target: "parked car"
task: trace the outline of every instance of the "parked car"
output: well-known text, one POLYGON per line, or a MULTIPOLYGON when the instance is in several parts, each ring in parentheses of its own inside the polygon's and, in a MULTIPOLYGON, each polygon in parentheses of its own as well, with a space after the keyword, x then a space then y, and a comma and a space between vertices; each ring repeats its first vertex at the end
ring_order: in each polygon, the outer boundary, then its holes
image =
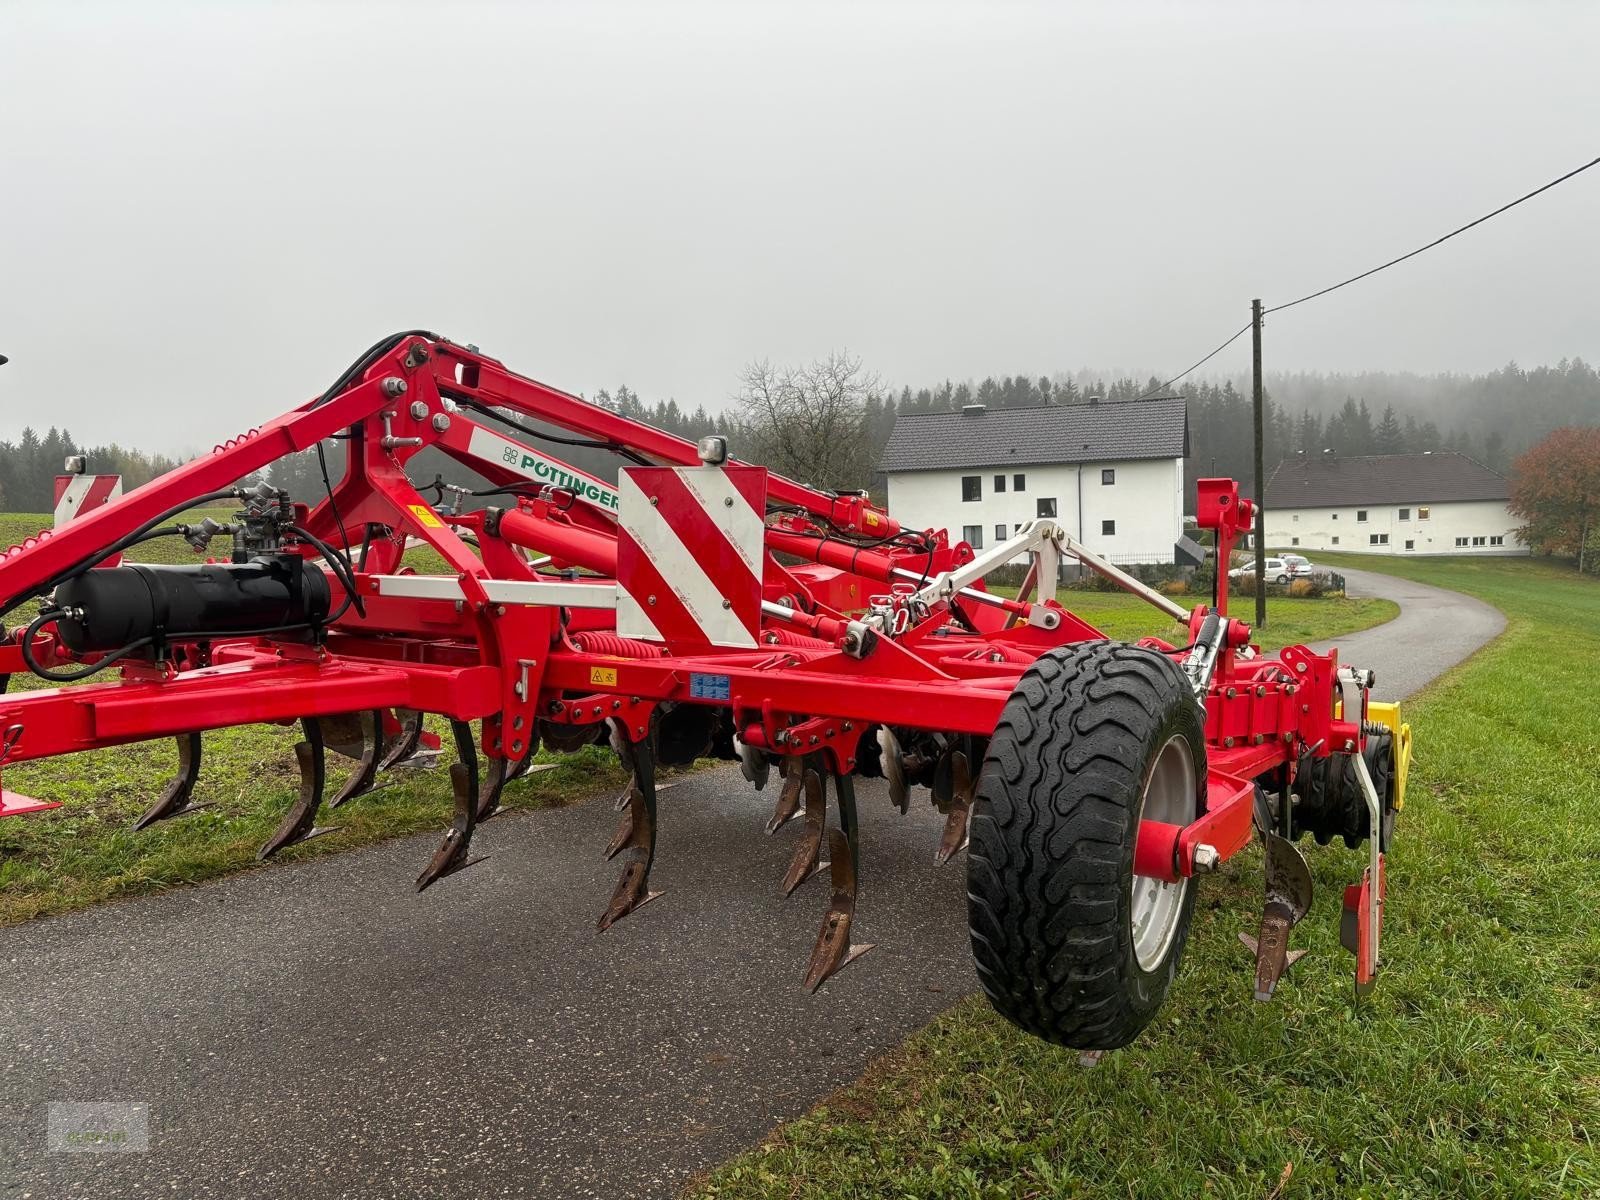
MULTIPOLYGON (((1285 555, 1281 556, 1270 556, 1265 559, 1265 574, 1268 582, 1279 584, 1287 584, 1294 578, 1309 577, 1315 570, 1309 561, 1300 556, 1285 555)), ((1253 578, 1255 574, 1255 566, 1253 562, 1249 562, 1244 565, 1230 570, 1229 577, 1234 579, 1253 578)))
POLYGON ((1285 554, 1281 556, 1284 562, 1290 569, 1291 575, 1296 578, 1310 577, 1325 571, 1326 569, 1317 567, 1303 556, 1292 554, 1285 554))

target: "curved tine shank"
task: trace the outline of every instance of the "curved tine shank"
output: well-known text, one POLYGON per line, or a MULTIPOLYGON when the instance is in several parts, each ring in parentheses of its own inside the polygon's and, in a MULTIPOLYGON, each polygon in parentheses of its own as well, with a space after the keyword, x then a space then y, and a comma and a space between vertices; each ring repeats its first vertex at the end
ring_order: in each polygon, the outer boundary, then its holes
POLYGON ((511 764, 506 776, 506 782, 512 782, 525 776, 533 765, 540 743, 536 722, 530 722, 527 745, 523 754, 511 764))
POLYGON ((603 932, 623 917, 653 900, 661 893, 649 891, 649 875, 654 856, 657 809, 653 749, 648 738, 638 743, 628 743, 633 774, 627 794, 629 811, 624 823, 629 827, 628 838, 621 848, 627 849, 625 865, 606 910, 598 920, 597 930, 603 932))
POLYGON ((179 761, 178 770, 161 795, 135 822, 133 830, 141 830, 156 822, 189 814, 207 806, 191 804, 192 791, 198 781, 202 760, 202 739, 199 731, 176 736, 179 761))
POLYGON ((784 757, 780 770, 783 782, 771 817, 765 825, 766 834, 770 835, 800 814, 802 795, 802 763, 794 757, 784 757))
POLYGON ((331 829, 317 827, 315 822, 322 803, 326 777, 325 749, 320 722, 313 718, 304 718, 301 725, 306 740, 296 744, 295 753, 300 773, 300 793, 278 829, 258 853, 258 860, 264 860, 286 847, 332 831, 331 829))
POLYGON ((490 755, 484 768, 481 772, 481 784, 477 795, 476 822, 481 824, 502 810, 500 806, 503 789, 510 776, 511 765, 507 759, 490 755))
POLYGON ((394 714, 401 727, 400 731, 389 751, 380 759, 379 770, 388 770, 417 753, 423 726, 422 712, 411 709, 395 709, 394 714))
POLYGON ((335 808, 372 789, 384 751, 383 714, 381 710, 365 710, 359 716, 361 743, 358 767, 339 792, 329 803, 329 808, 335 808))
POLYGON ((820 774, 803 763, 797 761, 793 769, 795 777, 801 778, 805 800, 805 826, 800 843, 796 847, 782 883, 782 890, 786 896, 790 895, 803 883, 826 867, 828 863, 820 858, 826 820, 826 794, 820 774))
POLYGON ((468 858, 468 854, 475 825, 479 786, 479 762, 470 723, 452 720, 452 728, 459 760, 450 767, 453 802, 453 813, 451 825, 427 866, 417 879, 415 890, 421 892, 440 879, 480 860, 468 858))

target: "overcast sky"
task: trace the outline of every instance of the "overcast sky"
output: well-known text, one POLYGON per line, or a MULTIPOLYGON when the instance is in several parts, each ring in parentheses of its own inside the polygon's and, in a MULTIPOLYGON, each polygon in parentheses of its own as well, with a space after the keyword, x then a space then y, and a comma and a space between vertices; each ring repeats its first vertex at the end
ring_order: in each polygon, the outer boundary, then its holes
MULTIPOLYGON (((522 372, 585 394, 624 382, 646 396, 721 406, 746 360, 802 361, 847 346, 894 384, 1093 367, 1176 373, 1246 320, 1251 296, 1279 303, 1402 252, 1600 154, 1600 5, 1534 3, 1070 5, 516 5, 47 3, 0 0, 0 346, 0 437, 61 422, 83 443, 112 439, 149 449, 199 449, 307 399, 383 332, 420 325, 478 345, 522 372)), ((1430 254, 1268 323, 1268 368, 1478 370, 1600 354, 1600 168, 1430 254)), ((1247 338, 1215 362, 1246 369, 1247 338)))

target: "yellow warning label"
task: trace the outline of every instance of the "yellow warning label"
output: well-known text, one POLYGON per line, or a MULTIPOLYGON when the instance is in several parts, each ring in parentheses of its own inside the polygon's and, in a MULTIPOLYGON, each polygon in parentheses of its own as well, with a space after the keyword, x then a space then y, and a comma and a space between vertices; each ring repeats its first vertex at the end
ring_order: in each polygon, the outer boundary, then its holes
POLYGON ((592 686, 615 686, 617 682, 617 670, 613 667, 590 667, 590 680, 592 686))
POLYGON ((443 523, 427 505, 409 505, 409 509, 419 522, 425 527, 436 528, 442 527, 443 523))
POLYGON ((865 510, 862 515, 864 524, 869 527, 876 527, 881 523, 878 515, 870 510, 865 510))

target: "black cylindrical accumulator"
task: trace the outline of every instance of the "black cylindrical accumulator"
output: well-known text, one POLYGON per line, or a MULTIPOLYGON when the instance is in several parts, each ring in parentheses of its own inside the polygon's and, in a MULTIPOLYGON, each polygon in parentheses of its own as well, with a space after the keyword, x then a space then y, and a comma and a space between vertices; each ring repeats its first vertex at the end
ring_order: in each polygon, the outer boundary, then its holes
POLYGON ((225 563, 173 566, 131 564, 90 570, 56 587, 55 606, 70 613, 56 622, 62 641, 74 653, 110 651, 159 633, 171 641, 279 626, 321 621, 330 611, 331 593, 327 577, 319 567, 295 555, 262 556, 241 564, 225 563))

